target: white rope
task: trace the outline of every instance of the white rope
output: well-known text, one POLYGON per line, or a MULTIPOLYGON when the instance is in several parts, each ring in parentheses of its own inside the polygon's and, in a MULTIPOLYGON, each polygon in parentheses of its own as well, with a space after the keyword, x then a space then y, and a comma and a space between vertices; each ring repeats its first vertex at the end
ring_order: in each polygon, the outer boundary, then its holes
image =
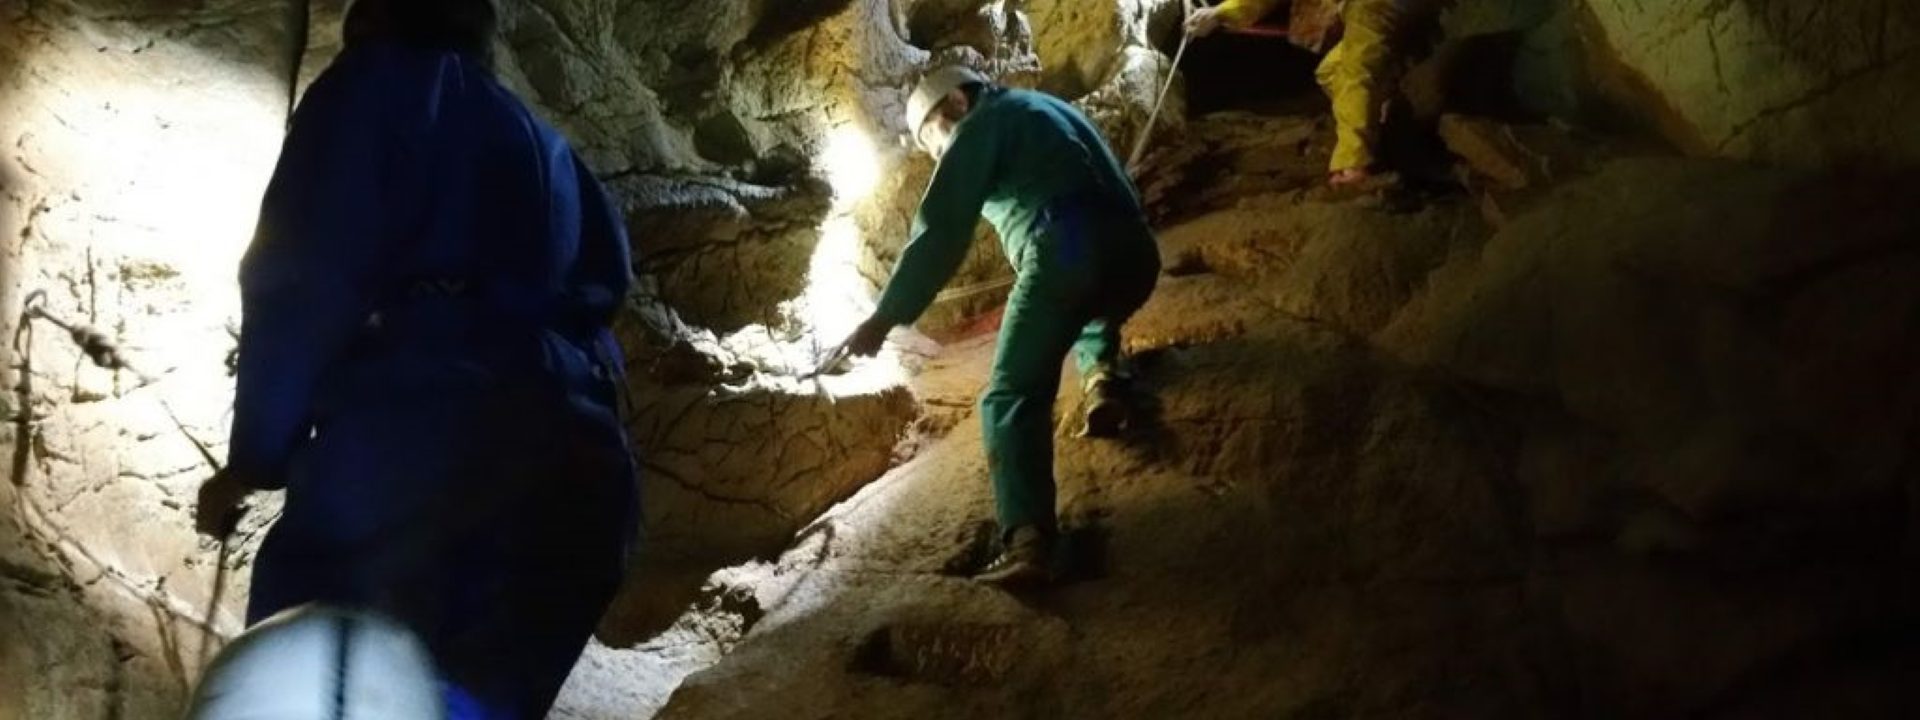
POLYGON ((1146 123, 1140 130, 1127 164, 1128 171, 1138 173, 1139 164, 1170 89, 1176 78, 1185 53, 1194 36, 1188 24, 1196 8, 1197 0, 1182 0, 1183 13, 1180 22, 1182 37, 1166 79, 1146 123))

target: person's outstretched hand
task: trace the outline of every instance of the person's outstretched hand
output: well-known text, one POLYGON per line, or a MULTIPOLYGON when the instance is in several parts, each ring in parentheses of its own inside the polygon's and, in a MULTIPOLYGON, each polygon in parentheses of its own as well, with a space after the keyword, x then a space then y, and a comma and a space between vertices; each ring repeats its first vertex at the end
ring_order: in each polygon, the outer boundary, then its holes
POLYGON ((893 325, 876 317, 867 319, 850 335, 845 344, 847 353, 854 357, 871 357, 877 355, 893 325))
POLYGON ((244 511, 243 504, 253 491, 253 486, 247 483, 241 475, 228 469, 221 469, 200 486, 195 514, 196 529, 199 533, 215 539, 223 539, 233 531, 244 511))
POLYGON ((1220 26, 1222 22, 1217 8, 1209 7, 1195 10, 1188 18, 1186 24, 1186 31, 1195 37, 1205 37, 1216 31, 1220 26))

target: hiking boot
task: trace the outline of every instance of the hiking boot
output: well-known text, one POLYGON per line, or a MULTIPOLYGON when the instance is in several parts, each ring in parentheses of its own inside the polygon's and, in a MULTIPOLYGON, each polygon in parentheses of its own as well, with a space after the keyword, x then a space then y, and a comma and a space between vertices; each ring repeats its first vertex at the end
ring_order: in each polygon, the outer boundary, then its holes
POLYGON ((1050 557, 1052 538, 1034 527, 1023 527, 1014 531, 1001 554, 974 577, 977 581, 1008 587, 1044 584, 1052 580, 1050 557))
POLYGON ((1085 411, 1084 424, 1080 433, 1081 437, 1110 438, 1118 437, 1125 426, 1130 414, 1127 404, 1122 380, 1110 373, 1099 373, 1088 379, 1085 389, 1085 411))

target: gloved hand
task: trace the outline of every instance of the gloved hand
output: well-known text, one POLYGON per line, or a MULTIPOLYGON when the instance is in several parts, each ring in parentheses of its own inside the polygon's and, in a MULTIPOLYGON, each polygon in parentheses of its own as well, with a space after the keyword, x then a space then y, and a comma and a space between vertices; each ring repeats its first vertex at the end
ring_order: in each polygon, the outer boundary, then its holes
POLYGON ((1186 25, 1187 32, 1196 38, 1209 36, 1221 26, 1222 20, 1216 7, 1206 7, 1194 10, 1187 20, 1186 25))
POLYGON ((849 355, 857 357, 871 357, 877 354, 892 329, 892 324, 876 317, 865 320, 849 337, 844 344, 849 355))
POLYGON ((223 539, 234 530, 244 512, 243 504, 255 488, 242 474, 228 469, 221 469, 201 485, 198 492, 198 501, 195 511, 196 531, 213 539, 223 539))

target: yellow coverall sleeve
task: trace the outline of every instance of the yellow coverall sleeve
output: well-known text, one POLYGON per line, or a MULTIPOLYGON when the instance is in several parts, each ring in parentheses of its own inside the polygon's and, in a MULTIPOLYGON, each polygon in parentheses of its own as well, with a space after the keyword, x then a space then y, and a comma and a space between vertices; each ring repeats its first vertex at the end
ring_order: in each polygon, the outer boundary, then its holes
POLYGON ((1236 28, 1245 28, 1255 24, 1280 4, 1284 0, 1227 0, 1215 8, 1224 24, 1236 28))

